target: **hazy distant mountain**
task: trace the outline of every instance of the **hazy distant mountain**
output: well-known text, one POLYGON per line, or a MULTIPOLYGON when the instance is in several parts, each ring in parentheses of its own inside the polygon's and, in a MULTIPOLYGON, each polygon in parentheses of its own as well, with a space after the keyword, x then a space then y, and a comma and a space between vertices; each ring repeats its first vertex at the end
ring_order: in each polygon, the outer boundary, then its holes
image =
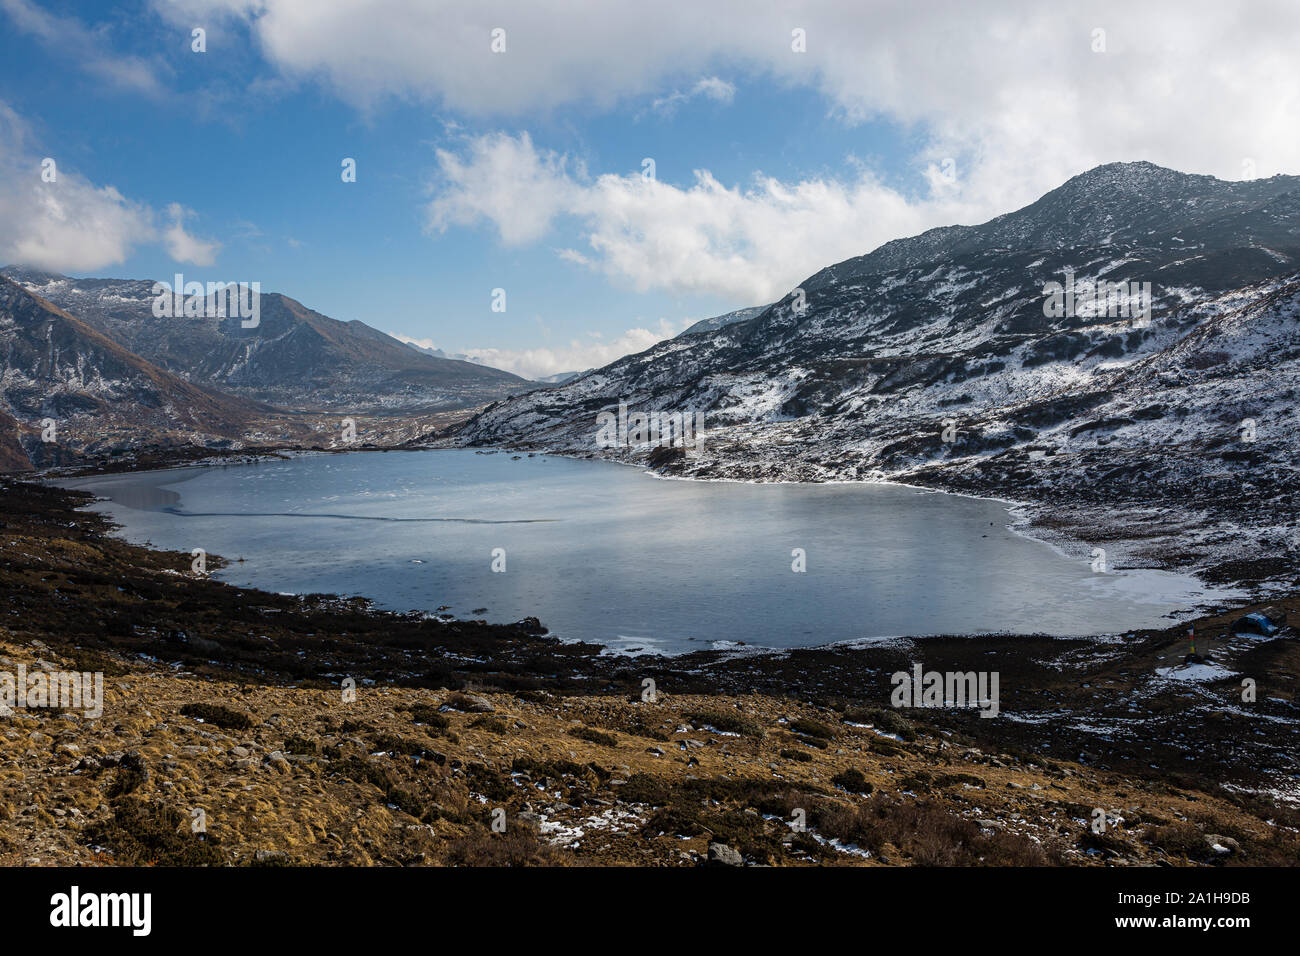
POLYGON ((239 318, 155 318, 151 280, 77 279, 10 266, 1 272, 87 323, 130 351, 188 381, 286 408, 327 410, 343 413, 426 410, 462 407, 494 400, 529 387, 527 381, 504 371, 466 362, 427 355, 359 321, 342 322, 321 314, 282 294, 263 292, 260 298, 260 325, 243 329, 239 318))
POLYGON ((557 373, 537 379, 538 381, 550 384, 562 384, 586 373, 582 371, 572 371, 568 372, 557 373))
MULTIPOLYGON (((447 353, 440 349, 419 345, 413 342, 405 342, 408 346, 422 353, 436 357, 460 360, 476 364, 482 364, 473 357, 465 353, 447 353)), ((584 373, 577 371, 573 371, 554 374, 533 379, 533 382, 548 384, 558 384, 569 380, 584 373)))
POLYGON ((404 344, 424 354, 443 359, 450 359, 462 361, 473 361, 468 355, 463 353, 447 353, 440 349, 420 345, 414 342, 406 341, 404 344))
POLYGON ((219 444, 239 439, 249 422, 271 410, 257 403, 218 393, 183 380, 141 359, 87 324, 0 275, 0 470, 16 470, 68 461, 85 452, 102 453, 148 443, 219 444), (44 441, 42 421, 53 421, 52 441, 44 441))
POLYGON ((679 334, 678 338, 701 332, 712 331, 753 318, 765 311, 770 306, 759 306, 740 309, 711 318, 698 321, 679 334))

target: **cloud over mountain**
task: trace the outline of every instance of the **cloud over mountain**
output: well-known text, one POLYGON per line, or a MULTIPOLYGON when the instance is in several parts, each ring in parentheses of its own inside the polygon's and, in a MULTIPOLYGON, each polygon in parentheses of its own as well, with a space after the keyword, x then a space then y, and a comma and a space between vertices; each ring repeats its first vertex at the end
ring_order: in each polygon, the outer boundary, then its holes
POLYGON ((148 204, 131 199, 110 184, 100 185, 60 161, 60 155, 42 155, 24 118, 0 100, 0 263, 21 263, 55 271, 88 271, 123 263, 138 245, 161 244, 174 261, 204 266, 213 264, 220 244, 195 235, 186 228, 185 220, 194 214, 177 203, 170 203, 162 216, 148 204))

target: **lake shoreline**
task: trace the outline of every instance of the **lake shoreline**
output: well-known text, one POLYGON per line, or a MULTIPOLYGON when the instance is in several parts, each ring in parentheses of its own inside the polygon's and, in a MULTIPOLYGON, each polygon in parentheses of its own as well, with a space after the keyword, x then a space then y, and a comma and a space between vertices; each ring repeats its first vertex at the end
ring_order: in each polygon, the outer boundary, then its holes
MULTIPOLYGON (((765 472, 753 478, 718 472, 746 467, 743 461, 720 460, 703 469, 686 470, 684 456, 643 454, 634 458, 534 443, 481 447, 458 440, 455 420, 436 434, 409 439, 399 444, 332 447, 273 445, 236 450, 170 446, 140 450, 126 457, 102 458, 19 474, 32 480, 211 465, 366 452, 410 452, 456 448, 508 455, 543 454, 558 458, 599 461, 633 467, 659 479, 746 484, 854 484, 891 486, 1004 504, 1012 521, 1006 527, 1017 535, 1046 544, 1070 559, 1087 562, 1093 542, 1104 544, 1110 569, 1167 571, 1192 575, 1208 587, 1229 586, 1244 589, 1254 602, 1300 586, 1294 560, 1285 553, 1247 558, 1227 540, 1212 545, 1201 541, 1196 552, 1184 555, 1176 537, 1197 514, 1183 501, 1174 507, 1153 502, 1135 506, 1127 502, 1093 501, 1085 497, 1054 501, 1030 495, 1010 496, 1000 485, 942 468, 919 472, 848 479, 820 473, 793 478, 765 472)), ((1266 508, 1257 498, 1245 493, 1240 502, 1218 502, 1250 528, 1266 508)), ((1300 530, 1278 532, 1293 537, 1292 550, 1300 549, 1300 530)))
MULTIPOLYGON (((532 453, 632 464, 665 478, 744 483, 841 483, 890 484, 1011 504, 1023 521, 1017 533, 1054 545, 1071 558, 1088 561, 1092 547, 1103 546, 1110 568, 1163 570, 1191 574, 1208 586, 1227 585, 1249 589, 1255 598, 1299 586, 1300 530, 1282 507, 1287 490, 1238 476, 1209 495, 1184 486, 1167 496, 1145 490, 1140 468, 1126 461, 1108 462, 1102 450, 1097 461, 1025 460, 1005 456, 946 459, 904 469, 866 471, 801 445, 788 455, 742 435, 737 441, 723 427, 715 430, 706 457, 690 457, 680 448, 591 450, 553 441, 514 441, 498 446, 508 453, 532 453), (1091 477, 1099 467, 1124 476, 1123 481, 1099 482, 1091 477)), ((426 447, 480 447, 459 437, 454 424, 446 435, 421 443, 426 447)))
MULTIPOLYGON (((119 468, 43 476, 48 483, 98 494, 129 540, 239 555, 218 576, 233 584, 299 594, 320 589, 369 599, 388 610, 485 614, 497 624, 525 616, 543 617, 562 639, 604 644, 612 654, 682 654, 706 647, 778 650, 794 646, 853 645, 903 636, 1052 633, 1058 636, 1103 636, 1154 627, 1241 602, 1245 594, 1162 572, 1109 568, 1100 576, 1054 543, 1024 532, 1016 503, 883 481, 813 483, 692 481, 676 492, 645 479, 664 477, 639 466, 608 471, 580 458, 529 454, 529 461, 496 449, 437 448, 426 463, 370 458, 338 465, 311 462, 320 454, 201 457, 177 467, 119 468), (635 572, 619 574, 622 542, 642 541, 624 501, 635 499, 644 513, 715 529, 694 543, 694 563, 720 570, 728 606, 761 610, 760 594, 786 595, 759 624, 712 609, 704 616, 647 601, 635 572), (384 519, 398 522, 466 521, 466 528, 434 531, 441 545, 430 555, 419 525, 393 525, 383 544, 367 546, 337 525, 284 519, 384 519), (496 575, 485 575, 469 556, 497 549, 507 543, 512 559, 528 562, 546 553, 548 568, 499 593, 496 575), (562 584, 565 574, 583 574, 590 563, 610 570, 601 587, 606 600, 593 613, 562 584), (791 575, 782 551, 791 542, 806 547, 815 575, 791 575), (260 534, 247 520, 228 534, 225 514, 274 518, 277 535, 260 534), (930 588, 907 568, 919 564, 947 583, 938 601, 921 598, 930 588), (494 491, 472 501, 456 494, 457 481, 474 488, 511 488, 504 513, 494 491), (562 522, 553 529, 471 530, 476 524, 535 523, 541 518, 562 522), (870 543, 878 535, 900 551, 896 561, 870 543), (985 568, 999 568, 996 588, 983 587, 985 568), (338 563, 325 558, 337 545, 352 555, 338 563), (265 474, 250 463, 287 462, 265 474), (591 551, 592 540, 615 541, 606 551, 591 551), (814 605, 822 609, 815 621, 798 611, 814 605), (364 503, 375 497, 394 502, 379 509, 364 503), (298 501, 297 505, 267 508, 263 501, 298 501), (736 485, 736 491, 703 490, 712 484, 736 485), (898 596, 916 592, 919 608, 898 596), (229 482, 212 470, 233 468, 229 482), (752 551, 768 558, 731 558, 752 551)), ((664 570, 681 564, 670 539, 658 535, 639 545, 642 565, 659 568, 658 585, 688 602, 714 603, 687 576, 664 570)))
MULTIPOLYGON (((1270 853, 1263 817, 1287 819, 1285 755, 1297 747, 1294 699, 1268 679, 1270 721, 1226 715, 1239 729, 1222 728, 1223 708, 1205 705, 1235 681, 1205 686, 1162 680, 1157 672, 1179 663, 1186 646, 1175 629, 1140 633, 1127 640, 979 636, 902 640, 865 648, 822 647, 759 655, 701 652, 674 658, 611 658, 595 646, 556 643, 535 620, 508 626, 418 619, 323 595, 303 599, 225 585, 189 573, 189 555, 141 548, 116 539, 103 516, 81 510, 86 497, 37 484, 4 480, 0 585, 11 611, 0 628, 0 655, 39 667, 38 659, 109 675, 108 720, 67 722, 37 711, 6 719, 21 732, 0 745, 23 772, 9 811, 0 806, 0 857, 17 862, 89 862, 94 840, 124 861, 133 845, 127 832, 204 793, 223 862, 252 864, 257 849, 273 845, 289 862, 405 865, 423 860, 538 863, 645 862, 682 866, 705 862, 709 842, 733 841, 749 863, 906 864, 925 859, 921 846, 888 843, 827 816, 832 808, 901 807, 921 800, 1001 861, 1202 865, 1216 858, 1178 819, 1213 810, 1210 827, 1230 834, 1257 863, 1270 853), (889 674, 917 663, 942 670, 995 668, 1002 673, 1001 716, 991 721, 962 709, 892 709, 889 674), (790 798, 817 805, 815 837, 790 843, 780 822, 736 830, 745 807, 771 813, 790 798), (1068 807, 1135 799, 1143 810, 1102 847, 1068 807), (499 802, 527 826, 517 845, 493 847, 488 821, 446 788, 499 802), (638 822, 604 842, 566 837, 594 808, 638 822), (202 702, 252 716, 246 731, 206 727, 179 711, 202 702), (371 815, 363 841, 326 839, 315 827, 335 828, 359 809, 371 815), (138 753, 149 773, 126 795, 120 789, 115 753, 138 753), (79 817, 54 817, 38 809, 71 783, 79 817), (252 822, 237 813, 244 779, 270 808, 252 822), (522 783, 552 775, 561 799, 539 804, 522 783), (357 681, 359 710, 338 709, 338 686, 344 674, 357 681), (433 706, 450 726, 411 725, 407 707, 433 706), (871 784, 872 797, 833 784, 852 769, 871 784), (493 714, 456 711, 458 693, 482 697, 493 714), (655 819, 656 792, 666 787, 678 817, 655 819), (830 845, 856 839, 873 846, 864 857, 830 845), (321 795, 302 802, 301 780, 314 780, 321 795), (444 783, 427 793, 427 764, 444 783), (1184 827, 1178 844, 1161 827, 1184 827), (653 702, 642 699, 648 679, 657 690, 653 702), (1141 728, 1140 748, 1122 727, 1141 728)), ((1299 667, 1294 639, 1242 644, 1229 636, 1231 615, 1198 620, 1198 650, 1231 670, 1278 674, 1299 667)))

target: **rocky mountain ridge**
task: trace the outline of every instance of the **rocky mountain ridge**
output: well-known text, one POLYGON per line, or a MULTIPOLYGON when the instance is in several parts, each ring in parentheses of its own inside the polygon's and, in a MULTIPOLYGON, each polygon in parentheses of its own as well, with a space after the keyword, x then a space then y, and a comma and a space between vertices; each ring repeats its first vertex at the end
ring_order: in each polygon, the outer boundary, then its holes
POLYGON ((188 382, 147 362, 76 317, 0 275, 0 434, 0 453, 6 471, 71 461, 82 455, 109 454, 150 441, 209 444, 220 448, 273 409, 188 382))
POLYGON ((133 353, 187 381, 289 410, 365 414, 437 411, 478 405, 531 387, 526 380, 500 370, 422 352, 359 321, 343 322, 323 315, 280 293, 262 292, 257 326, 247 327, 237 316, 155 317, 153 280, 79 279, 10 266, 0 272, 75 316, 133 353))
POLYGON ((751 319, 669 340, 561 386, 499 402, 468 422, 458 437, 465 444, 495 444, 647 463, 679 475, 754 480, 895 480, 1025 502, 1040 527, 1056 527, 1076 538, 1074 548, 1113 538, 1118 561, 1202 569, 1231 562, 1279 560, 1278 574, 1295 567, 1298 451, 1295 400, 1300 383, 1300 177, 1231 183, 1135 163, 1100 167, 1073 179, 1029 206, 979 226, 936 229, 821 270, 781 300, 751 319), (596 415, 621 403, 634 410, 704 410, 709 437, 701 453, 688 456, 647 447, 598 448, 596 415), (1076 294, 1057 297, 1052 282, 1076 294))

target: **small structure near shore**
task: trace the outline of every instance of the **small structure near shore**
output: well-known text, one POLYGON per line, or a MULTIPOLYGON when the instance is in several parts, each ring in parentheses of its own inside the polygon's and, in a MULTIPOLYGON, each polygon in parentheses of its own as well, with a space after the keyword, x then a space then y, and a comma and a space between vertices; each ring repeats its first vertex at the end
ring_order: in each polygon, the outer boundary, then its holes
POLYGON ((1285 629, 1287 618, 1286 612, 1276 608, 1265 608, 1267 609, 1246 614, 1233 623, 1230 633, 1237 634, 1248 634, 1269 637, 1280 636, 1285 629))

